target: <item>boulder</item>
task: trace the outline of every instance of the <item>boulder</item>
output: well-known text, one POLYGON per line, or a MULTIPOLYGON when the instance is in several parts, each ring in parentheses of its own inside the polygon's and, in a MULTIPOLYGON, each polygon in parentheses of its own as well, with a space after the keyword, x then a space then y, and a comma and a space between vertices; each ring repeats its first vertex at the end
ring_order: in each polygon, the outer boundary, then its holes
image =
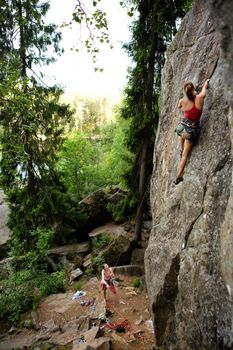
POLYGON ((135 248, 132 253, 131 260, 131 264, 134 265, 139 265, 144 266, 144 261, 145 249, 139 248, 135 248))
POLYGON ((92 350, 110 350, 110 338, 106 337, 100 337, 102 338, 95 339, 91 344, 91 346, 92 350))
POLYGON ((124 338, 113 332, 112 334, 111 332, 111 350, 128 350, 129 348, 129 346, 127 342, 124 338))
POLYGON ((75 280, 77 280, 82 274, 83 276, 83 271, 81 269, 77 268, 78 269, 73 270, 70 275, 70 279, 69 282, 71 283, 75 280))
POLYGON ((5 199, 3 191, 0 188, 0 259, 2 259, 6 257, 8 253, 6 244, 7 240, 10 238, 10 232, 7 226, 8 215, 9 211, 8 206, 5 199))
POLYGON ((82 228, 82 234, 88 234, 92 230, 97 227, 103 224, 112 220, 112 216, 110 207, 116 206, 125 196, 127 192, 123 190, 118 187, 114 187, 107 190, 102 188, 92 193, 85 198, 79 203, 81 210, 88 219, 85 224, 82 228))
POLYGON ((30 315, 31 317, 31 319, 32 325, 35 330, 39 330, 40 328, 39 322, 38 320, 38 316, 36 311, 32 311, 30 315))
POLYGON ((10 272, 9 266, 13 263, 14 260, 11 256, 10 258, 6 258, 0 261, 0 275, 1 279, 3 278, 7 278, 9 276, 10 272))
POLYGON ((53 255, 60 256, 66 256, 68 260, 71 260, 77 256, 85 256, 90 249, 90 247, 89 242, 83 242, 85 243, 73 244, 67 245, 54 248, 53 248, 48 251, 48 255, 55 256, 53 255))
POLYGON ((87 343, 91 343, 96 337, 97 339, 97 335, 99 331, 99 327, 95 326, 93 327, 84 333, 82 334, 84 338, 87 343))
POLYGON ((55 324, 54 320, 52 319, 51 319, 47 321, 42 324, 42 328, 48 332, 51 333, 59 331, 59 325, 55 324))
POLYGON ((108 202, 109 198, 107 193, 104 189, 100 189, 96 191, 95 191, 85 198, 79 203, 81 211, 86 215, 88 219, 87 220, 84 227, 82 229, 83 234, 87 233, 91 230, 100 225, 111 220, 111 215, 107 209, 108 202))
POLYGON ((35 338, 34 334, 28 334, 28 336, 26 338, 25 336, 19 337, 15 337, 13 334, 12 337, 9 337, 6 339, 1 340, 0 345, 0 350, 4 350, 21 349, 30 349, 35 342, 35 338))
POLYGON ((102 257, 106 263, 110 266, 114 266, 126 264, 130 262, 131 255, 132 251, 132 248, 130 239, 125 236, 121 235, 117 237, 105 248, 105 249, 100 252, 98 256, 102 257))
POLYGON ((64 346, 73 342, 77 337, 79 333, 78 333, 77 329, 72 329, 74 328, 66 330, 64 333, 63 333, 58 332, 52 335, 53 336, 49 339, 49 343, 51 343, 58 346, 64 346))
MULTIPOLYGON (((145 256, 145 261, 147 288, 150 299, 155 333, 156 346, 172 350, 221 349, 232 349, 232 289, 233 285, 232 242, 233 217, 232 212, 232 129, 232 111, 223 95, 226 87, 223 68, 228 70, 228 80, 232 82, 232 23, 233 1, 211 1, 212 5, 222 10, 225 6, 226 16, 231 19, 225 27, 220 20, 221 29, 227 38, 220 44, 220 37, 216 30, 216 25, 209 10, 208 1, 194 1, 193 9, 184 18, 167 54, 167 60, 163 71, 160 122, 154 152, 154 165, 151 183, 151 197, 152 229, 149 243, 145 256), (210 87, 205 102, 201 123, 202 127, 200 137, 193 149, 186 167, 183 182, 176 186, 173 184, 179 163, 178 139, 174 132, 179 120, 173 114, 182 93, 183 82, 188 79, 192 80, 199 88, 211 73, 210 87), (227 46, 229 62, 225 63, 225 57, 219 46, 227 46)), ((228 93, 232 104, 232 84, 227 84, 228 93)))
POLYGON ((105 337, 99 337, 100 333, 100 330, 98 326, 94 326, 87 331, 79 335, 78 339, 77 339, 73 342, 73 346, 72 350, 106 350, 110 349, 110 339, 105 337))
POLYGON ((62 266, 69 265, 71 262, 75 268, 81 267, 83 259, 88 253, 90 250, 90 243, 88 242, 83 242, 85 243, 72 244, 58 247, 50 249, 48 252, 48 261, 50 265, 51 265, 53 270, 55 270, 62 266))
POLYGON ((84 268, 90 267, 91 266, 93 262, 93 257, 91 252, 89 255, 88 253, 87 257, 86 255, 83 261, 83 264, 84 268))
POLYGON ((113 268, 113 272, 118 275, 133 276, 140 276, 144 274, 144 267, 143 267, 140 265, 124 265, 122 266, 114 266, 113 268))
POLYGON ((67 330, 72 329, 78 330, 80 332, 86 332, 89 328, 90 319, 89 315, 83 315, 79 317, 71 320, 63 324, 63 325, 61 328, 62 332, 67 332, 67 330))

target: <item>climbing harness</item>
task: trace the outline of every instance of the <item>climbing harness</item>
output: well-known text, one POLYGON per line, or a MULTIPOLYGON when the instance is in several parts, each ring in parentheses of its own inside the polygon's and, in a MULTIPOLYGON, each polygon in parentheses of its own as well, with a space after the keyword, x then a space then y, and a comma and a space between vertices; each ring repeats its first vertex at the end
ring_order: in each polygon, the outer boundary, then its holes
POLYGON ((192 121, 186 118, 182 118, 180 122, 175 130, 178 136, 182 136, 184 138, 189 140, 193 140, 197 138, 199 136, 200 130, 199 123, 200 122, 192 121))

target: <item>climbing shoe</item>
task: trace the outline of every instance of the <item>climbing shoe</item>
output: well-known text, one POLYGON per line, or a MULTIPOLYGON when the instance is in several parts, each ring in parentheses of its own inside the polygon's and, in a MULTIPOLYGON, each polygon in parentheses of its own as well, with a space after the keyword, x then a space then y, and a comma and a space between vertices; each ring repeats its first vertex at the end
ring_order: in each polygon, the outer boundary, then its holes
POLYGON ((175 181, 174 182, 175 186, 176 185, 183 181, 183 177, 177 177, 175 181))

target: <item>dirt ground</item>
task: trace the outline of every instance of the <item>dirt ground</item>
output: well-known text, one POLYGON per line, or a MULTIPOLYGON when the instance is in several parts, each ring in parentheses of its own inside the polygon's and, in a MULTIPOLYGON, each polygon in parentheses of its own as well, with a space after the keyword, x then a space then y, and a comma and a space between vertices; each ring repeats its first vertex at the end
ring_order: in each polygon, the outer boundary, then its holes
MULTIPOLYGON (((149 309, 149 300, 146 293, 143 289, 133 288, 134 282, 137 277, 120 275, 115 277, 118 281, 117 292, 117 297, 109 291, 107 291, 107 295, 108 301, 106 309, 111 311, 112 315, 108 317, 110 326, 108 324, 101 322, 100 327, 104 332, 103 336, 110 336, 114 333, 121 337, 127 344, 127 350, 152 350, 154 343, 154 333, 153 333, 151 317, 149 309), (114 328, 118 324, 126 324, 126 331, 121 333, 117 332, 114 328)), ((81 299, 84 301, 92 300, 94 297, 96 303, 104 303, 103 294, 102 290, 100 288, 100 280, 97 284, 90 281, 82 286, 87 294, 81 299)), ((119 345, 119 350, 124 350, 124 348, 119 345)), ((83 306, 82 311, 89 306, 83 306)))
MULTIPOLYGON (((36 312, 36 322, 38 326, 38 330, 33 327, 24 327, 16 330, 10 334, 7 332, 0 340, 0 350, 25 349, 47 349, 45 344, 63 344, 48 349, 63 349, 70 350, 79 340, 79 336, 77 336, 77 327, 71 327, 73 320, 77 320, 80 316, 89 317, 92 323, 88 326, 99 326, 100 332, 100 336, 111 338, 111 350, 152 350, 154 343, 154 336, 151 324, 151 316, 149 310, 149 300, 145 291, 133 287, 136 277, 116 275, 118 283, 117 289, 118 299, 109 290, 107 294, 108 300, 107 309, 109 312, 107 323, 99 321, 99 314, 103 313, 106 309, 102 291, 100 288, 100 280, 94 277, 89 280, 82 279, 70 286, 65 293, 51 295, 41 300, 39 307, 36 312), (77 299, 73 299, 74 295, 77 290, 82 290, 86 294, 81 298, 77 299), (124 325, 123 332, 119 332, 114 328, 118 325, 124 325), (36 347, 31 344, 38 344, 36 347)), ((29 320, 31 317, 31 313, 24 314, 24 320, 29 320)))
MULTIPOLYGON (((78 281, 69 286, 65 293, 55 294, 42 299, 33 317, 30 312, 24 315, 22 322, 29 320, 30 326, 15 330, 9 334, 6 324, 0 324, 0 350, 27 349, 50 349, 55 350, 62 349, 71 350, 75 344, 79 344, 79 334, 77 337, 77 327, 72 328, 72 322, 78 319, 82 316, 90 318, 92 324, 89 324, 89 328, 95 325, 100 329, 100 336, 111 338, 111 350, 150 350, 154 349, 154 336, 150 311, 149 299, 144 288, 135 288, 134 284, 138 276, 131 276, 119 275, 115 273, 117 285, 117 297, 108 290, 107 293, 108 302, 106 306, 103 296, 103 292, 100 287, 100 279, 94 278, 81 277, 78 281), (99 315, 107 310, 108 310, 107 322, 103 322, 99 320, 99 315), (74 294, 79 290, 85 291, 85 295, 78 299, 74 299, 74 294), (124 331, 120 332, 115 329, 117 325, 123 325, 124 331), (63 344, 63 345, 51 347, 46 347, 47 343, 52 344, 63 344), (34 327, 34 323, 39 326, 34 327)), ((148 237, 143 238, 143 248, 146 248, 148 237)))

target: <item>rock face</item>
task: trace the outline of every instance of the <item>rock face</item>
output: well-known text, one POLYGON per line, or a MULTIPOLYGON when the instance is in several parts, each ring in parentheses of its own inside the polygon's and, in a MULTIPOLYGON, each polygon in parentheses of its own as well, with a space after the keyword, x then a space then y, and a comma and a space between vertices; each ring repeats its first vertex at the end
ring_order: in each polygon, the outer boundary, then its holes
MULTIPOLYGON (((231 143, 233 143, 233 66, 233 4, 232 0, 219 1, 214 0, 210 1, 212 11, 218 31, 220 32, 221 47, 224 65, 225 97, 231 107, 228 114, 228 120, 231 136, 231 143)), ((231 194, 228 202, 228 206, 225 215, 225 219, 221 231, 221 265, 224 279, 232 302, 233 300, 233 273, 232 275, 233 267, 233 177, 232 175, 231 194)), ((232 324, 232 329, 231 333, 233 334, 233 321, 232 324)), ((231 305, 231 310, 233 315, 233 309, 231 305)), ((233 146, 232 151, 233 153, 233 146)))
MULTIPOLYGON (((155 146, 154 165, 151 187, 151 205, 153 220, 150 240, 145 256, 145 262, 147 286, 152 308, 156 345, 170 350, 223 349, 232 349, 232 318, 231 299, 233 255, 232 248, 233 243, 232 234, 233 221, 232 208, 232 157, 231 153, 232 131, 232 110, 229 105, 232 101, 232 83, 228 84, 225 92, 224 69, 230 69, 226 62, 232 53, 224 54, 222 39, 216 27, 216 21, 212 16, 209 8, 223 5, 224 1, 211 1, 211 7, 205 0, 195 2, 192 11, 186 15, 168 53, 162 81, 162 104, 159 129, 155 146), (178 139, 174 131, 179 119, 175 114, 177 103, 182 94, 183 81, 191 79, 199 88, 211 74, 210 87, 207 95, 201 122, 202 128, 199 140, 193 149, 186 167, 183 184, 173 185, 179 162, 178 139), (231 259, 229 265, 227 259, 231 259)), ((227 12, 229 17, 233 14, 232 1, 225 1, 230 5, 227 12)), ((226 50, 230 50, 230 45, 226 45, 226 50)), ((227 32, 232 36, 232 23, 231 30, 227 32)))

